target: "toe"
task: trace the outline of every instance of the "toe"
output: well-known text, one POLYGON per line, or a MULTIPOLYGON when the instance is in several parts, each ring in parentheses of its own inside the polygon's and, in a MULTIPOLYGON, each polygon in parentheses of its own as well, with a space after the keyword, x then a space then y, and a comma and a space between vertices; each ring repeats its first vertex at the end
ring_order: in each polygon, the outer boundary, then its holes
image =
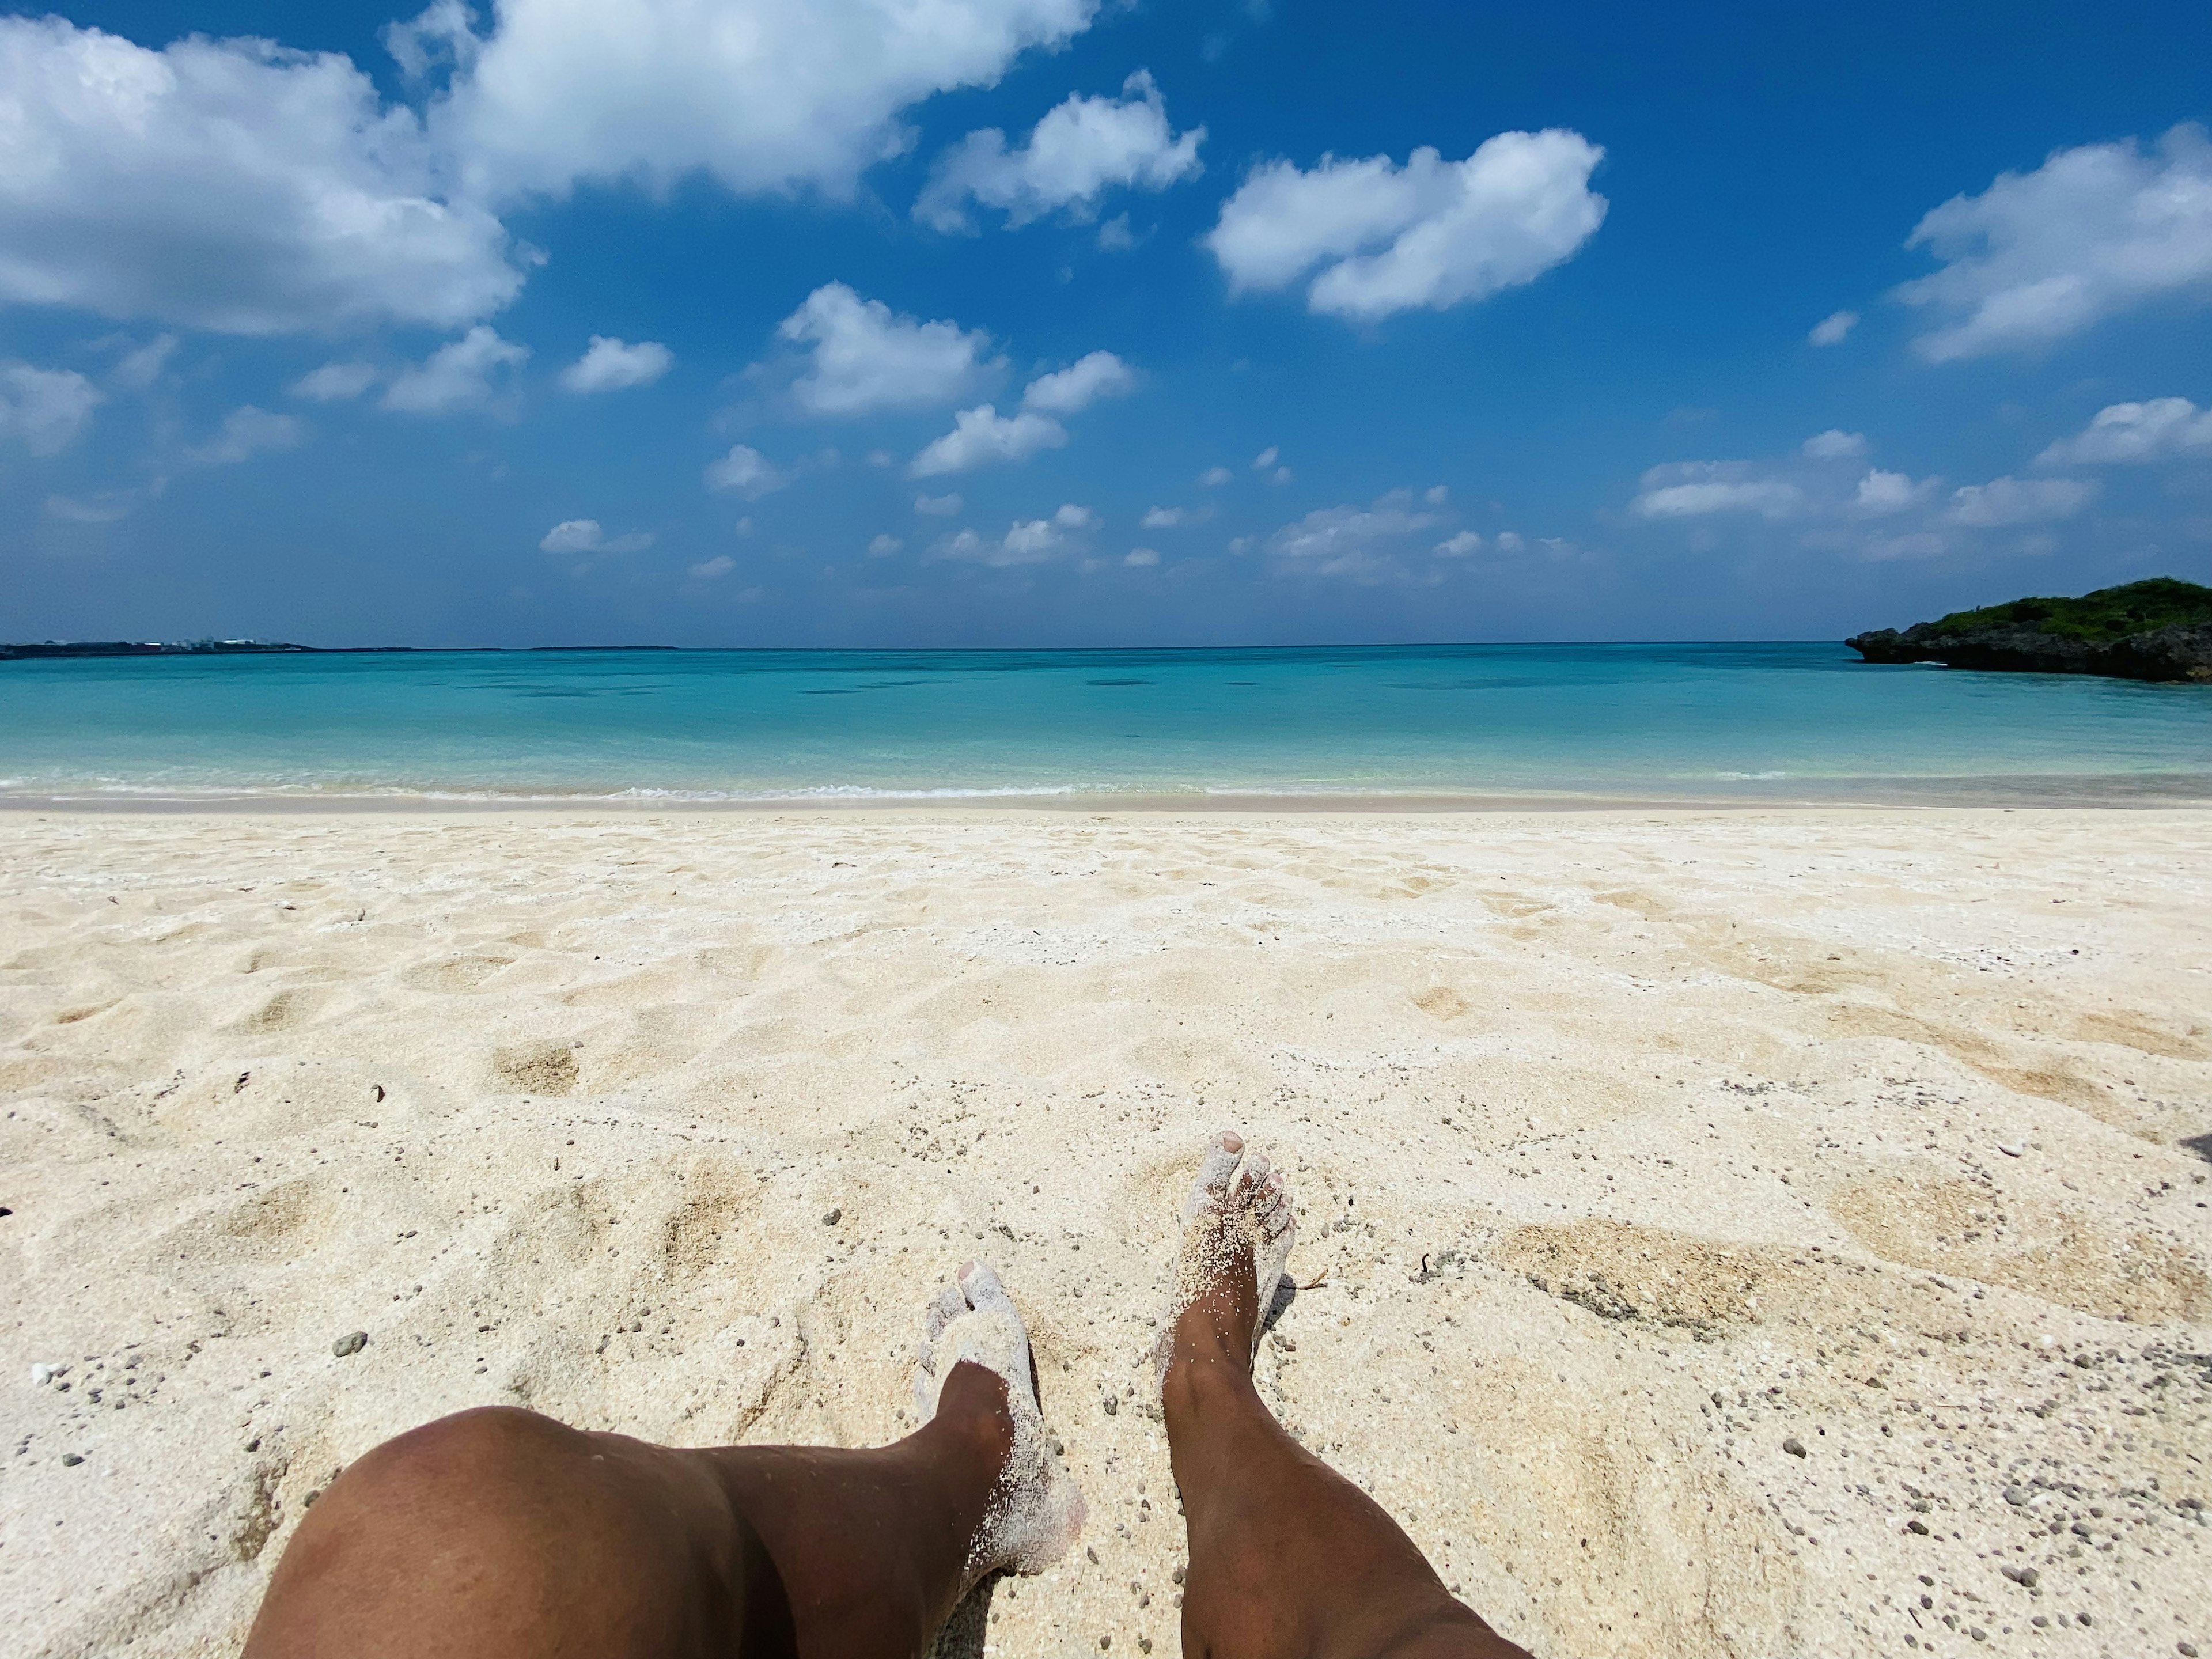
POLYGON ((923 1341, 933 1344, 951 1320, 968 1311, 969 1304, 959 1285, 946 1285, 939 1288, 925 1311, 923 1328, 923 1341))
POLYGON ((1018 1319, 1018 1315, 1009 1295, 994 1270, 987 1264, 971 1261, 961 1269, 959 1279, 960 1290, 968 1305, 978 1310, 1003 1313, 1018 1319))
POLYGON ((1272 1173, 1272 1166, 1265 1153, 1254 1150, 1246 1152, 1237 1169, 1231 1189, 1233 1196, 1240 1202, 1249 1206, 1255 1206, 1263 1194, 1272 1173))
POLYGON ((1217 1207, 1227 1200, 1245 1144, 1234 1131, 1223 1131, 1218 1135, 1201 1162, 1190 1197, 1185 1206, 1184 1218, 1187 1225, 1208 1207, 1217 1207))

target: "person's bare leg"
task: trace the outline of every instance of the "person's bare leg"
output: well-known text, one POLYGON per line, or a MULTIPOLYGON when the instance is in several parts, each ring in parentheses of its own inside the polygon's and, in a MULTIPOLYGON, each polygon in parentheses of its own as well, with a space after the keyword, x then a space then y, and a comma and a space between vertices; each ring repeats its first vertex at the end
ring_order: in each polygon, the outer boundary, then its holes
POLYGON ((1254 1388, 1250 1372, 1261 1321, 1291 1243, 1289 1197, 1264 1158, 1224 1133, 1210 1150, 1187 1208, 1176 1297, 1164 1344, 1163 1394, 1173 1471, 1186 1511, 1189 1551, 1182 1620, 1182 1651, 1190 1659, 1527 1659, 1449 1592, 1412 1540, 1368 1495, 1304 1449, 1280 1427, 1254 1388))
POLYGON ((542 1659, 574 1654, 600 1659, 906 1658, 921 1652, 963 1595, 990 1571, 1040 1571, 1066 1549, 1082 1523, 1082 1499, 1050 1450, 1039 1414, 1025 1333, 994 1275, 972 1263, 929 1309, 915 1392, 924 1426, 896 1444, 872 1451, 775 1447, 679 1450, 571 1429, 527 1411, 465 1412, 400 1437, 361 1458, 316 1502, 280 1561, 246 1647, 246 1658, 542 1659))

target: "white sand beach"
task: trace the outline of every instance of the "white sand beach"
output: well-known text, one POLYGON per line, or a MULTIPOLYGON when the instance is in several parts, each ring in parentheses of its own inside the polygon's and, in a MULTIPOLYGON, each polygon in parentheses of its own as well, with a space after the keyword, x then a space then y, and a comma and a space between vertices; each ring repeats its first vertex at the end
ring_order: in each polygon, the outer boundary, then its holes
POLYGON ((229 1654, 305 1504, 380 1439, 458 1407, 506 1402, 661 1440, 873 1443, 898 1434, 922 1302, 969 1255, 1001 1271, 1035 1333, 1047 1414, 1091 1500, 1086 1537, 1042 1579, 1001 1582, 957 1634, 1004 1656, 1176 1652, 1182 1533, 1146 1355, 1170 1268, 1176 1207, 1208 1130, 1233 1124, 1273 1152, 1299 1202, 1298 1291, 1261 1352, 1262 1389, 1290 1426, 1375 1494, 1476 1609, 1538 1656, 2212 1653, 2212 813, 1679 809, 1595 813, 1291 815, 1042 812, 0 814, 0 1586, 9 1652, 29 1656, 229 1654))

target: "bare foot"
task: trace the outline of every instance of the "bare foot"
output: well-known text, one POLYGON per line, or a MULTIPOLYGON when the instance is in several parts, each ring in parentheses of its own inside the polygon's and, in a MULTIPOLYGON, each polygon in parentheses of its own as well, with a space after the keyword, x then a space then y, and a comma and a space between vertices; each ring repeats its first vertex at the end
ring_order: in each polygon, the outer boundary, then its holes
POLYGON ((957 1285, 943 1286, 926 1312, 913 1389, 920 1422, 927 1423, 937 1415, 939 1399, 956 1367, 965 1362, 983 1368, 1000 1378, 1012 1426, 1011 1445, 985 1518, 969 1547, 968 1579, 971 1583, 1001 1567, 1023 1574, 1040 1573, 1063 1556, 1080 1533, 1085 1513, 1085 1501, 1044 1427, 1026 1330, 1009 1296, 990 1267, 971 1261, 960 1270, 957 1285))
POLYGON ((1223 1131, 1208 1151, 1184 1206, 1182 1242, 1173 1297, 1154 1351, 1161 1382, 1176 1360, 1225 1357, 1248 1372, 1295 1238, 1295 1222, 1287 1188, 1263 1153, 1249 1147, 1234 1131, 1223 1131))

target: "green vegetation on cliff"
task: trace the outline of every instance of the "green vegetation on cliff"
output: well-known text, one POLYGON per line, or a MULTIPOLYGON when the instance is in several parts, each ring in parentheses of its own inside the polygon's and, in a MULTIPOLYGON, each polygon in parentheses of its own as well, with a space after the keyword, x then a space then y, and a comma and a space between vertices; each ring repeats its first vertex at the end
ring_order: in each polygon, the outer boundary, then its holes
POLYGON ((2172 577, 2158 577, 2098 590, 2079 598, 2029 597, 1999 605, 1951 613, 1912 631, 1929 639, 2000 629, 2029 628, 2040 633, 2091 644, 2103 644, 2171 626, 2212 625, 2212 588, 2172 577))

